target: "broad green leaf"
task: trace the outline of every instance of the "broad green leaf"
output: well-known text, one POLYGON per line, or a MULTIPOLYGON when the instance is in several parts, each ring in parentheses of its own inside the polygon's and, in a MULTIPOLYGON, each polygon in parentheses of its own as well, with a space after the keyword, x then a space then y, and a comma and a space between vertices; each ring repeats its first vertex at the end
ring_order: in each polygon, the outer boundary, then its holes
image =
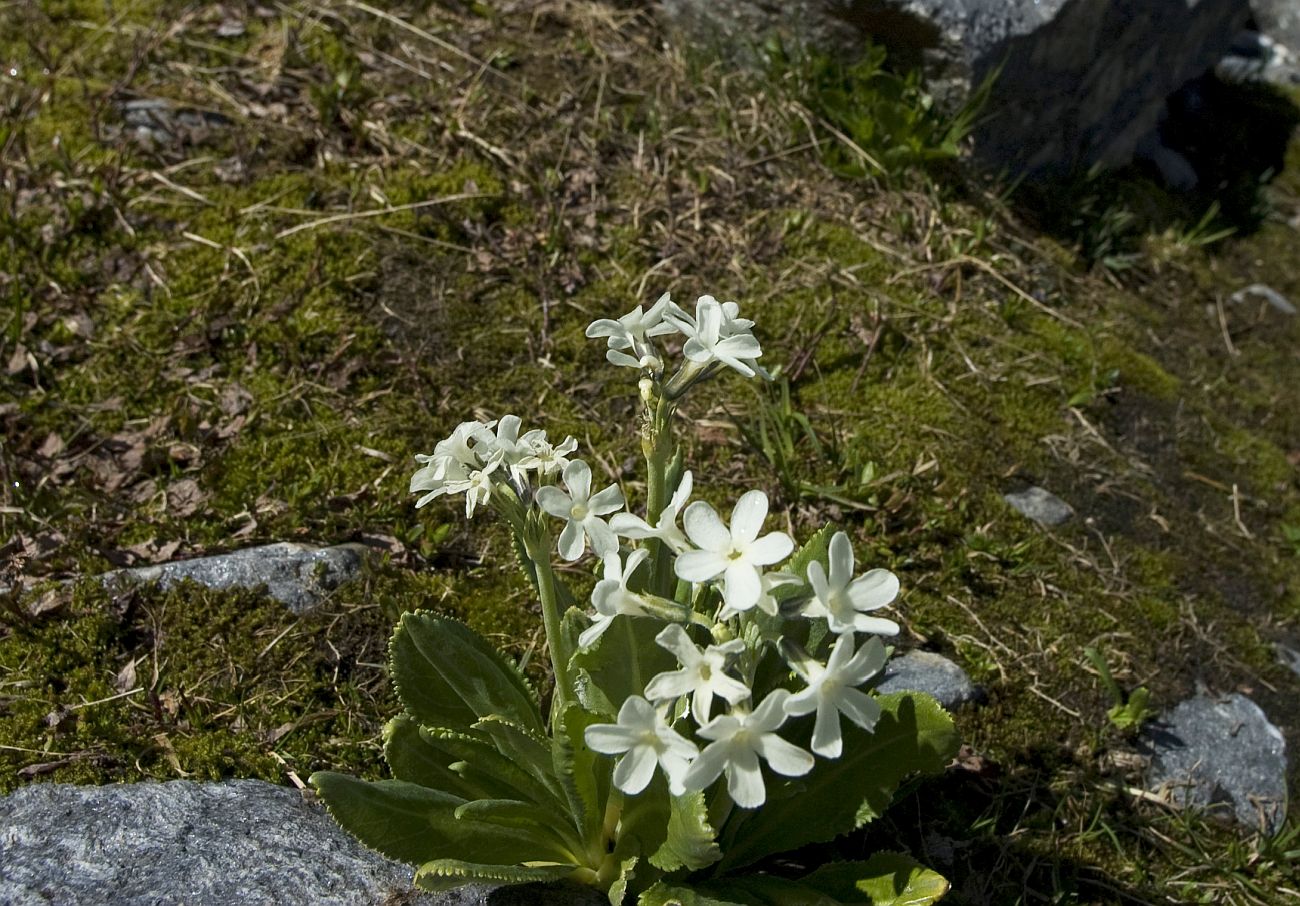
POLYGON ((403 781, 391 780, 371 782, 332 772, 317 772, 309 779, 336 821, 364 844, 396 860, 420 865, 435 859, 475 859, 506 864, 514 862, 563 862, 571 858, 549 832, 538 829, 508 828, 455 817, 455 810, 466 802, 458 797, 403 781))
POLYGON ((383 732, 384 755, 394 778, 467 798, 491 797, 500 793, 490 785, 480 784, 450 768, 450 764, 458 760, 456 756, 430 739, 412 719, 405 715, 401 715, 387 722, 383 732))
POLYGON ((420 732, 432 746, 446 752, 450 758, 448 768, 485 792, 488 798, 521 798, 562 810, 565 802, 549 787, 541 783, 510 758, 501 754, 493 744, 483 739, 440 728, 422 728, 420 732))
POLYGON ((585 731, 588 726, 606 721, 602 716, 585 710, 580 705, 570 704, 561 716, 552 745, 554 771, 563 790, 579 833, 587 840, 599 840, 603 825, 605 806, 609 793, 613 759, 592 751, 585 742, 585 731))
POLYGON ((567 865, 532 867, 513 865, 480 864, 450 859, 436 859, 423 864, 417 871, 415 877, 415 885, 422 890, 435 893, 457 888, 474 881, 484 881, 508 885, 560 881, 572 876, 575 867, 567 865))
POLYGON ((462 623, 423 612, 404 613, 389 648, 395 690, 408 714, 424 727, 448 727, 464 731, 482 718, 501 716, 539 734, 546 732, 535 699, 517 669, 506 661, 494 648, 462 623))
POLYGON ((546 734, 535 734, 514 722, 498 717, 487 717, 474 724, 474 729, 486 734, 492 741, 501 755, 512 761, 548 790, 555 797, 563 801, 563 792, 555 773, 551 749, 546 734))
POLYGON ((668 873, 684 867, 694 872, 718 861, 723 856, 716 840, 716 831, 709 823, 705 798, 702 792, 695 792, 672 798, 666 840, 650 858, 650 863, 668 873))
POLYGON ((741 820, 731 821, 722 829, 724 855, 718 870, 732 871, 772 854, 830 840, 854 829, 883 814, 902 779, 915 772, 939 773, 957 751, 958 739, 950 716, 929 696, 918 693, 898 693, 877 698, 883 713, 874 730, 869 733, 846 721, 844 725, 844 754, 836 760, 818 759, 813 772, 795 780, 769 780, 768 802, 760 809, 750 812, 738 810, 741 820))
POLYGON ((848 903, 868 903, 872 906, 926 906, 939 900, 950 889, 946 879, 907 856, 899 853, 881 852, 873 855, 865 862, 843 862, 826 865, 801 879, 802 883, 848 903))
MULTIPOLYGON (((784 563, 779 567, 781 571, 793 574, 806 582, 808 566, 813 562, 820 562, 825 569, 829 569, 829 543, 837 529, 834 524, 828 523, 819 530, 784 563)), ((792 585, 773 590, 773 597, 780 601, 785 600, 801 592, 801 587, 792 585)))
POLYGON ((720 899, 684 885, 659 882, 640 895, 637 906, 745 906, 741 901, 729 899, 720 899))
POLYGON ((609 888, 608 895, 611 906, 622 906, 625 902, 633 881, 636 877, 636 866, 639 861, 637 856, 633 855, 622 859, 619 863, 619 873, 609 888))
POLYGON ((550 835, 578 857, 582 847, 568 822, 564 820, 567 816, 535 804, 517 800, 495 799, 478 799, 465 802, 455 810, 454 815, 459 820, 471 820, 506 827, 528 828, 550 835))
POLYGON ((659 673, 677 668, 675 656, 654 642, 655 637, 666 625, 654 618, 619 616, 591 648, 577 652, 571 659, 571 666, 584 671, 604 695, 616 713, 629 695, 642 695, 649 680, 659 673))
POLYGON ((664 874, 648 860, 648 856, 657 852, 666 840, 670 815, 670 798, 667 782, 662 773, 657 771, 647 789, 634 796, 623 796, 613 857, 626 867, 625 876, 620 882, 627 893, 636 894, 650 886, 664 874))

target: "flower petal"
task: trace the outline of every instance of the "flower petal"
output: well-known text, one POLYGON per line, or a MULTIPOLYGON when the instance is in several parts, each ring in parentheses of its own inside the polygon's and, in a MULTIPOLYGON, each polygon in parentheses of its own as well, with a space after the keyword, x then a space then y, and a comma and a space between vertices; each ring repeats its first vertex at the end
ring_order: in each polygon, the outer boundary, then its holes
POLYGON ((574 520, 569 520, 562 531, 559 539, 558 550, 562 558, 568 561, 575 561, 581 557, 585 548, 585 534, 581 523, 574 520))
POLYGON ((866 611, 886 606, 894 601, 899 592, 900 584, 897 576, 888 570, 876 568, 869 571, 852 582, 846 590, 855 610, 866 611))
POLYGON ((697 791, 704 790, 718 778, 727 764, 730 746, 726 741, 712 743, 706 747, 690 766, 680 779, 682 786, 689 791, 697 791))
POLYGON ((880 718, 882 713, 880 706, 874 699, 857 689, 846 688, 841 690, 837 706, 840 711, 851 720, 866 730, 871 731, 880 718))
POLYGON ((624 505, 624 497, 620 488, 616 485, 610 485, 591 497, 588 503, 589 509, 597 515, 604 515, 622 509, 624 505))
POLYGON ((758 565, 769 565, 780 562, 790 555, 794 548, 793 540, 783 532, 772 532, 752 542, 745 550, 745 559, 751 563, 758 565))
POLYGON ((752 566, 742 561, 733 561, 725 570, 724 600, 729 608, 738 611, 751 609, 756 604, 761 593, 761 581, 758 571, 752 566))
POLYGON ((745 748, 735 752, 726 767, 728 791, 735 804, 743 808, 757 808, 764 804, 766 797, 765 787, 757 756, 752 749, 745 748))
POLYGON ((657 537, 657 532, 645 520, 631 513, 620 512, 613 515, 610 520, 610 525, 614 532, 623 537, 634 539, 657 537))
POLYGON ((597 752, 609 755, 620 754, 627 751, 634 745, 635 736, 634 732, 618 724, 594 724, 587 727, 584 733, 584 738, 588 747, 597 752))
POLYGON ((613 784, 624 792, 630 794, 637 794, 646 788, 652 778, 658 762, 653 749, 647 745, 636 745, 620 761, 613 773, 613 784))
POLYGON ((566 466, 563 473, 564 481, 574 502, 586 502, 590 495, 591 472, 589 466, 581 460, 574 459, 566 466))
POLYGON ((842 738, 839 717, 839 712, 831 700, 822 700, 817 709, 813 735, 811 742, 812 751, 825 758, 838 758, 842 752, 842 738))
POLYGON ((658 674, 647 683, 644 690, 645 697, 654 701, 663 701, 693 692, 695 688, 695 677, 693 671, 687 670, 677 670, 658 674))
POLYGON ((730 550, 732 541, 731 534, 718 516, 712 506, 702 501, 696 501, 687 508, 683 517, 683 524, 687 534, 695 545, 704 550, 723 552, 730 550))
POLYGON ((674 654, 683 666, 692 667, 699 663, 702 657, 698 648, 689 637, 685 629, 680 624, 670 624, 657 634, 655 640, 659 646, 674 654))
POLYGON ((832 538, 829 547, 829 582, 831 587, 837 589, 845 587, 852 577, 854 566, 854 560, 852 546, 846 533, 838 531, 832 538))
POLYGON ((560 518, 568 518, 573 501, 569 494, 553 486, 548 486, 537 489, 535 499, 542 510, 550 515, 560 518))
POLYGON ((756 539, 768 512, 769 501, 766 494, 760 490, 751 490, 743 495, 736 503, 731 514, 730 532, 732 545, 739 549, 747 548, 756 539))
POLYGON ((595 516, 589 515, 582 523, 583 529, 591 539, 593 551, 599 556, 604 556, 618 550, 618 543, 616 535, 606 522, 595 516))
POLYGON ((761 736, 755 747, 775 772, 786 776, 801 776, 809 772, 815 764, 815 760, 811 754, 770 732, 761 736))
POLYGON ((693 550, 680 553, 674 563, 674 569, 677 576, 685 581, 697 583, 708 581, 726 570, 730 561, 716 552, 704 550, 693 550))
MULTIPOLYGON (((857 614, 849 625, 852 630, 866 633, 870 633, 888 636, 894 636, 899 633, 900 627, 896 622, 887 619, 872 617, 861 614, 857 614)), ((837 630, 834 626, 830 626, 833 632, 849 631, 847 630, 837 630)))

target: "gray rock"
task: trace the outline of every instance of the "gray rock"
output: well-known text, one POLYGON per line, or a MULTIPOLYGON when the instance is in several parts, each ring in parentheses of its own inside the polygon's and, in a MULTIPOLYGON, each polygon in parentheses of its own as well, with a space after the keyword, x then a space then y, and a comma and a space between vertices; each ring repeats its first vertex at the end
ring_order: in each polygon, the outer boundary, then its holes
POLYGON ((1032 486, 1022 491, 1004 494, 1004 499, 1014 508, 1025 516, 1039 523, 1051 526, 1062 524, 1072 516, 1074 511, 1068 504, 1049 492, 1039 487, 1032 486))
POLYGON ((1300 650, 1287 644, 1278 642, 1275 646, 1279 663, 1286 667, 1298 676, 1300 676, 1300 650))
POLYGON ((1265 62, 1258 76, 1266 81, 1283 86, 1300 85, 1300 4, 1292 0, 1251 0, 1254 22, 1260 34, 1260 42, 1265 52, 1265 62))
POLYGON ((907 691, 917 691, 929 694, 947 709, 954 709, 979 697, 979 691, 962 668, 950 660, 936 653, 921 651, 913 651, 893 658, 887 664, 883 678, 874 690, 882 694, 907 691))
POLYGON ((180 107, 165 99, 137 99, 125 102, 122 106, 122 119, 129 132, 135 140, 146 147, 163 146, 180 143, 197 143, 215 131, 231 125, 232 120, 219 113, 180 107))
POLYGON ((57 784, 30 785, 0 800, 0 902, 10 906, 161 906, 166 903, 181 906, 370 906, 498 906, 607 904, 608 900, 588 890, 534 885, 513 888, 473 885, 434 895, 418 892, 411 885, 413 869, 370 851, 342 830, 320 806, 308 802, 296 791, 251 779, 209 784, 181 781, 91 787, 57 784))
POLYGON ((1220 699, 1201 695, 1183 702, 1144 729, 1142 738, 1152 762, 1147 775, 1147 787, 1180 806, 1199 808, 1269 834, 1279 830, 1286 813, 1287 767, 1284 737, 1253 701, 1237 693, 1220 699))
POLYGON ((0 902, 17 906, 52 903, 83 904, 311 904, 322 906, 392 903, 432 903, 432 899, 413 896, 410 869, 368 850, 341 830, 322 808, 309 805, 298 792, 255 780, 210 784, 175 781, 98 787, 41 784, 28 786, 0 800, 0 902))
POLYGON ((975 135, 976 156, 987 164, 1015 175, 1127 164, 1164 115, 1166 99, 1185 83, 1205 73, 1227 53, 1233 38, 1249 21, 1248 0, 784 0, 661 0, 662 14, 693 43, 708 42, 729 50, 758 47, 766 34, 780 34, 788 44, 807 46, 841 59, 856 59, 868 39, 885 45, 896 62, 923 67, 932 91, 949 107, 960 102, 988 77, 998 73, 975 135))
POLYGON ((1254 300, 1262 300, 1275 310, 1287 315, 1295 315, 1297 311, 1296 307, 1287 299, 1267 285, 1256 283, 1235 292, 1230 296, 1230 302, 1237 304, 1254 300))
POLYGON ((365 548, 359 545, 344 545, 322 548, 301 544, 284 542, 246 549, 220 555, 112 571, 99 577, 103 583, 117 585, 157 581, 165 589, 186 578, 213 589, 252 588, 264 585, 269 596, 285 604, 297 614, 316 606, 329 592, 357 574, 363 562, 365 548))

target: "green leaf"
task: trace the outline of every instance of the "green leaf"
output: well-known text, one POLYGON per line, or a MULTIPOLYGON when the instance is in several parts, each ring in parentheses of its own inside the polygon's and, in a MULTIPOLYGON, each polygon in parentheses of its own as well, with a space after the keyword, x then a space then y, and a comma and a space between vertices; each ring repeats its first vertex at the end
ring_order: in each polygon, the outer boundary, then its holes
POLYGON ((420 732, 432 747, 444 751, 449 758, 448 768, 482 791, 477 795, 489 798, 522 798, 548 807, 563 809, 565 804, 555 791, 524 770, 512 759, 500 753, 494 745, 483 739, 440 728, 422 728, 420 732))
POLYGON ((435 859, 484 859, 494 862, 568 862, 570 856, 545 829, 506 828, 469 819, 457 819, 454 811, 466 802, 459 797, 404 781, 390 780, 371 782, 332 772, 317 772, 309 779, 336 821, 364 844, 396 860, 420 865, 435 859))
POLYGON ((492 741, 500 754, 514 763, 545 788, 560 801, 564 801, 564 794, 555 772, 552 754, 546 734, 535 734, 514 722, 498 717, 487 717, 474 724, 474 729, 485 733, 492 741))
POLYGON ((666 837, 664 842, 649 860, 654 866, 666 872, 671 872, 684 867, 694 872, 718 861, 723 856, 716 840, 716 831, 709 823, 705 798, 702 792, 695 792, 672 798, 666 837))
POLYGON ((532 867, 498 864, 482 864, 450 859, 436 859, 423 864, 416 872, 415 885, 422 890, 435 893, 453 889, 474 881, 484 881, 507 885, 562 881, 574 873, 574 866, 552 866, 532 867))
POLYGON ((501 716, 541 735, 546 731, 533 694, 517 670, 492 647, 463 623, 421 612, 404 613, 390 645, 392 675, 397 694, 408 714, 423 726, 465 730, 484 717, 501 716))
POLYGON ((451 769, 449 765, 459 759, 455 755, 428 738, 414 721, 406 715, 401 715, 387 722, 383 732, 385 758, 395 779, 451 793, 464 798, 492 797, 495 793, 491 786, 478 783, 451 769))
POLYGON ((666 624, 657 619, 618 616, 595 644, 588 649, 577 651, 571 659, 571 669, 584 671, 607 699, 614 715, 629 695, 642 695, 647 683, 658 673, 675 669, 678 665, 674 656, 653 640, 666 624))
POLYGON ((552 743, 553 765, 579 832, 587 840, 599 839, 603 825, 605 806, 609 793, 613 759, 594 752, 585 744, 585 729, 591 724, 605 722, 602 716, 585 710, 576 704, 570 704, 560 717, 552 743))
POLYGON ((803 883, 847 903, 869 903, 873 906, 923 906, 936 902, 949 890, 949 884, 942 876, 903 854, 879 851, 864 862, 843 862, 826 865, 801 879, 803 883))
POLYGON ((844 755, 835 760, 819 759, 812 773, 795 780, 769 781, 768 802, 756 811, 737 810, 722 830, 724 855, 718 870, 728 871, 748 865, 770 854, 792 850, 808 844, 827 841, 869 822, 884 812, 900 782, 912 772, 938 773, 957 752, 958 738, 950 716, 929 696, 918 693, 898 693, 877 698, 883 716, 870 734, 847 721, 844 727, 844 755))

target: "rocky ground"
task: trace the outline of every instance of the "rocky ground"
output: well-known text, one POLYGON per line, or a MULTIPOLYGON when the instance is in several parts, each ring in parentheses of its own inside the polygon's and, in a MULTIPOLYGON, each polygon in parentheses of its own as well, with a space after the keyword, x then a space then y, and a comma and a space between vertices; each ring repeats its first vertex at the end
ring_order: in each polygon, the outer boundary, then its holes
MULTIPOLYGON (((955 901, 1285 903, 1300 895, 1300 829, 1282 801, 1296 793, 1300 727, 1300 276, 1300 145, 1259 148, 1295 123, 1296 98, 1265 87, 1208 83, 1199 90, 1240 115, 1207 125, 1197 161, 1219 175, 1198 194, 1171 194, 1143 167, 1049 189, 1006 186, 963 167, 961 139, 915 89, 876 72, 843 72, 773 57, 762 71, 731 71, 677 46, 643 10, 589 3, 190 5, 138 0, 122 4, 64 2, 0 7, 0 421, 0 543, 0 791, 0 851, 41 853, 49 811, 67 815, 75 794, 37 784, 174 781, 170 815, 213 813, 204 796, 253 795, 295 815, 297 792, 205 782, 259 779, 288 789, 318 768, 382 777, 377 733, 395 708, 384 669, 386 638, 401 611, 428 606, 467 619, 545 682, 540 623, 499 528, 439 504, 415 512, 406 485, 415 460, 462 419, 514 412, 556 437, 571 433, 611 480, 635 474, 634 387, 619 385, 582 329, 669 290, 683 302, 705 292, 739 300, 780 379, 768 390, 721 383, 694 401, 681 426, 701 497, 728 506, 738 487, 764 487, 798 538, 831 519, 851 534, 860 563, 888 567, 902 578, 900 659, 892 679, 949 693, 967 748, 945 775, 913 788, 844 852, 903 849, 952 878, 955 901), (847 86, 886 128, 857 132, 842 103, 847 86), (295 545, 203 565, 196 559, 273 544, 295 545), (1283 167, 1235 171, 1231 153, 1283 167)), ((392 868, 349 862, 337 872, 377 891, 392 868)), ((0 870, 0 884, 45 884, 0 870)))

